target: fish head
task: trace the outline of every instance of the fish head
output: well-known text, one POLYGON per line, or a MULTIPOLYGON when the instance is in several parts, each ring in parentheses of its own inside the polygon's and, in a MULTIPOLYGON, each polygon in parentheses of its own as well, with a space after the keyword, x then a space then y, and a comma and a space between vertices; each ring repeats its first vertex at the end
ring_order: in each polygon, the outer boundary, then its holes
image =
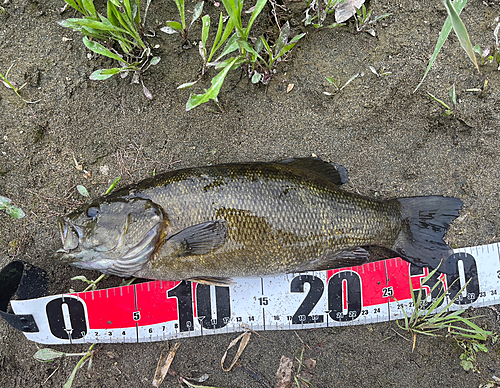
POLYGON ((160 206, 147 199, 137 198, 117 198, 108 200, 104 199, 97 200, 69 214, 58 221, 63 248, 57 251, 55 255, 56 260, 84 269, 98 270, 104 273, 126 277, 131 276, 145 265, 153 254, 155 250, 166 223, 166 218, 160 206))

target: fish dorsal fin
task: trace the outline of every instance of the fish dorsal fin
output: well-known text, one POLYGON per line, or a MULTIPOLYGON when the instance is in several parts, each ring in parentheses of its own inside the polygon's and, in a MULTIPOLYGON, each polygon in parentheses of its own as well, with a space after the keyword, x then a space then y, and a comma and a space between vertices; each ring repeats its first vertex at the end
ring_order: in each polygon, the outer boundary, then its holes
POLYGON ((171 254, 179 257, 195 255, 201 255, 210 253, 223 246, 228 237, 228 230, 226 220, 215 220, 209 221, 188 227, 182 230, 176 234, 168 238, 165 242, 163 248, 168 248, 171 254))
POLYGON ((335 163, 329 163, 318 158, 307 157, 309 158, 292 158, 283 160, 278 162, 279 163, 284 164, 298 168, 307 171, 312 171, 319 175, 324 177, 336 185, 339 186, 347 182, 348 180, 348 173, 345 167, 335 163))

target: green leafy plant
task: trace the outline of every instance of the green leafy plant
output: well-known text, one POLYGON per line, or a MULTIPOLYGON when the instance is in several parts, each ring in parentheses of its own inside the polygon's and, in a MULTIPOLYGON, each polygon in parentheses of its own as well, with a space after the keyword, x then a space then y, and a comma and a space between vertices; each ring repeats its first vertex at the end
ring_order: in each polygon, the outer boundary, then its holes
MULTIPOLYGON (((458 340, 485 341, 489 338, 495 337, 493 332, 482 329, 471 320, 474 318, 468 318, 461 316, 466 310, 449 311, 449 309, 466 288, 468 283, 443 307, 444 302, 447 295, 444 289, 444 284, 439 281, 434 284, 430 290, 429 294, 432 299, 429 302, 427 293, 424 295, 422 287, 415 293, 410 279, 409 283, 414 309, 410 317, 403 308, 404 319, 402 323, 396 321, 399 328, 410 333, 413 338, 413 350, 416 343, 417 334, 425 335, 435 337, 440 336, 439 331, 445 330, 448 336, 452 336, 458 340)), ((421 281, 422 285, 426 283, 437 272, 438 268, 432 271, 421 281)))
POLYGON ((49 362, 65 356, 67 357, 82 356, 73 370, 67 381, 62 388, 71 388, 73 381, 76 376, 77 371, 88 361, 88 369, 90 369, 92 364, 92 359, 95 354, 98 350, 92 350, 96 344, 92 344, 86 353, 68 353, 56 351, 49 348, 44 348, 39 350, 35 353, 33 357, 37 360, 41 362, 49 362))
POLYGON ((8 88, 13 90, 16 95, 24 102, 28 104, 33 104, 38 102, 41 100, 33 101, 28 101, 23 98, 20 94, 20 90, 28 83, 23 84, 21 87, 17 87, 16 83, 8 79, 8 76, 14 64, 12 64, 4 75, 0 72, 0 82, 4 84, 4 86, 8 88))
POLYGON ((471 370, 479 373, 477 366, 477 353, 482 352, 488 353, 487 347, 476 340, 468 340, 455 338, 456 341, 459 347, 462 349, 463 353, 460 355, 461 365, 466 372, 471 370))
POLYGON ((279 36, 274 45, 271 48, 263 36, 259 37, 255 45, 255 49, 251 47, 245 47, 251 55, 250 60, 252 67, 249 71, 249 77, 251 77, 252 83, 256 83, 260 82, 264 84, 268 83, 272 77, 273 70, 278 63, 283 61, 286 55, 306 33, 303 33, 294 37, 289 41, 288 41, 290 34, 290 26, 288 21, 282 27, 279 36))
MULTIPOLYGON (((305 12, 305 17, 303 21, 306 26, 312 24, 315 28, 319 28, 324 27, 323 24, 328 15, 334 12, 337 7, 341 4, 345 2, 345 0, 307 0, 306 2, 308 7, 305 12)), ((335 22, 325 27, 329 28, 333 28, 345 25, 345 23, 337 23, 335 22)))
MULTIPOLYGON (((361 74, 359 73, 358 73, 353 76, 342 86, 340 86, 340 80, 336 80, 332 77, 326 77, 327 81, 336 88, 334 92, 339 92, 341 91, 349 84, 361 74)), ((323 92, 325 95, 330 96, 333 94, 329 92, 323 92)))
MULTIPOLYGON (((221 87, 229 71, 236 69, 243 65, 248 65, 248 74, 253 83, 267 84, 272 77, 275 67, 281 62, 285 60, 286 55, 305 34, 298 35, 289 40, 290 28, 288 22, 282 27, 275 44, 271 46, 262 36, 257 39, 253 47, 250 43, 249 36, 253 24, 268 0, 257 0, 255 6, 251 8, 251 16, 245 27, 242 22, 243 0, 222 0, 229 17, 225 29, 223 25, 223 15, 220 15, 216 36, 210 52, 207 48, 207 43, 211 21, 208 15, 203 17, 202 37, 200 43, 200 52, 203 62, 202 77, 206 72, 209 66, 221 71, 212 79, 211 87, 202 94, 191 94, 186 106, 187 111, 210 100, 216 101, 221 87), (225 42, 225 47, 215 60, 212 59, 225 42), (223 58, 233 53, 229 58, 223 58)), ((179 89, 191 87, 198 81, 181 84, 179 89)))
POLYGON ((378 21, 392 15, 392 13, 387 13, 380 15, 376 16, 370 21, 373 10, 370 10, 368 13, 364 3, 361 8, 356 10, 356 15, 355 19, 356 27, 357 32, 365 31, 366 32, 373 36, 376 36, 374 29, 371 26, 375 24, 378 21))
POLYGON ((477 44, 473 49, 475 53, 477 53, 480 57, 482 67, 483 66, 488 63, 493 63, 491 62, 496 61, 497 65, 500 65, 500 50, 495 51, 495 47, 487 47, 486 46, 484 50, 482 50, 479 44, 477 44), (490 53, 493 52, 493 54, 490 53))
POLYGON ((161 28, 161 32, 162 31, 168 34, 173 34, 178 33, 185 42, 187 40, 189 31, 194 22, 199 19, 201 15, 203 10, 204 2, 197 3, 193 10, 193 14, 191 22, 188 27, 185 20, 185 0, 174 0, 178 9, 181 21, 182 22, 172 21, 167 21, 166 26, 161 28))
MULTIPOLYGON (((73 277, 71 280, 80 280, 88 284, 88 286, 81 292, 85 292, 91 290, 96 290, 97 288, 97 283, 106 278, 110 275, 102 274, 95 280, 89 280, 83 275, 73 277)), ((75 290, 71 289, 70 292, 75 292, 75 290)))
MULTIPOLYGON (((84 36, 83 41, 86 47, 95 53, 118 61, 120 66, 106 69, 99 69, 90 75, 91 80, 105 80, 119 73, 123 79, 133 72, 132 83, 142 83, 144 93, 148 98, 152 98, 152 94, 144 85, 140 79, 140 75, 147 70, 150 66, 155 65, 159 62, 160 58, 152 55, 150 46, 144 39, 144 27, 140 14, 140 0, 107 0, 107 18, 97 12, 92 0, 64 0, 67 4, 82 14, 84 18, 71 18, 57 22, 62 26, 81 32, 84 36), (118 47, 113 47, 113 44, 118 44, 118 47), (104 42, 106 46, 98 42, 104 42)), ((151 0, 147 0, 145 14, 146 14, 151 0)))
POLYGON ((12 202, 9 198, 2 196, 0 196, 0 210, 5 210, 8 215, 9 215, 13 218, 21 218, 25 216, 25 214, 22 209, 13 205, 12 206, 12 202))
MULTIPOLYGON (((434 100, 439 103, 446 108, 445 112, 442 114, 446 117, 453 115, 453 110, 443 101, 439 99, 430 93, 428 91, 428 95, 434 100)), ((450 87, 449 92, 449 96, 451 101, 456 108, 456 95, 455 86, 454 84, 450 87)))
POLYGON ((479 68, 474 53, 474 51, 471 44, 465 27, 459 16, 466 4, 468 0, 455 0, 452 4, 450 0, 443 0, 448 15, 439 36, 433 53, 422 79, 415 89, 414 92, 420 87, 427 75, 430 69, 446 40, 453 27, 462 47, 466 52, 478 70, 479 72, 479 68))

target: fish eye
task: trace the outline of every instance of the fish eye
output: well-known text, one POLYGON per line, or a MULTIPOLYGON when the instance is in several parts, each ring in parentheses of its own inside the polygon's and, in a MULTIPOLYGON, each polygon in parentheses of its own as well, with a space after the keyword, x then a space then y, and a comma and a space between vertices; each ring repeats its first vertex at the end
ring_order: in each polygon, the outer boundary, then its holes
POLYGON ((99 208, 97 207, 89 207, 87 210, 87 216, 92 219, 96 217, 99 213, 99 208))

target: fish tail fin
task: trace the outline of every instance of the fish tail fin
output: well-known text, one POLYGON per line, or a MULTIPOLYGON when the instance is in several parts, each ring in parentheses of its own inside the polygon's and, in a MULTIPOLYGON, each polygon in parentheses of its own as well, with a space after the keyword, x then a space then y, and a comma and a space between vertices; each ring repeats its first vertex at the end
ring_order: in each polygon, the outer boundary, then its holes
POLYGON ((449 273, 453 273, 455 268, 446 268, 446 263, 445 259, 451 254, 451 248, 444 242, 443 237, 449 228, 452 221, 458 217, 461 208, 463 204, 461 200, 452 197, 432 196, 414 197, 395 199, 401 204, 402 224, 402 228, 395 242, 393 249, 400 254, 402 258, 418 266, 430 267, 434 269, 439 267, 439 272, 449 273))

